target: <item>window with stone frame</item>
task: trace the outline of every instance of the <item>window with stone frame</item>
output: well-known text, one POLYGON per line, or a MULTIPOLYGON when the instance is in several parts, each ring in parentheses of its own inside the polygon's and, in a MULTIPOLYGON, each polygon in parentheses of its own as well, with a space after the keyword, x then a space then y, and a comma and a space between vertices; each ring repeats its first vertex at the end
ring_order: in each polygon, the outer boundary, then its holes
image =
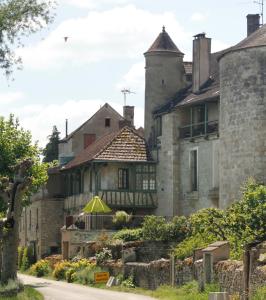
POLYGON ((140 190, 140 191, 144 190, 145 191, 155 191, 156 189, 156 169, 155 165, 149 164, 151 165, 137 165, 136 168, 136 190, 140 190))
POLYGON ((129 170, 124 168, 119 168, 118 171, 118 189, 128 189, 129 187, 129 170))
POLYGON ((198 149, 196 148, 197 149, 192 149, 190 152, 190 165, 191 183, 191 191, 198 191, 198 149))

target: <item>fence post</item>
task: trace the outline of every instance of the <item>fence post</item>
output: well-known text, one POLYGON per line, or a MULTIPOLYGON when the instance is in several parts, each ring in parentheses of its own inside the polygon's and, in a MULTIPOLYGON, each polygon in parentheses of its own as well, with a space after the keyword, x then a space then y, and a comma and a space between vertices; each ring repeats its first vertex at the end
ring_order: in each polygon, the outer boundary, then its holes
POLYGON ((176 256, 172 255, 170 257, 170 283, 173 288, 175 285, 175 257, 176 256))
POLYGON ((204 253, 203 260, 203 269, 204 279, 204 283, 211 283, 213 279, 213 257, 211 253, 204 253))

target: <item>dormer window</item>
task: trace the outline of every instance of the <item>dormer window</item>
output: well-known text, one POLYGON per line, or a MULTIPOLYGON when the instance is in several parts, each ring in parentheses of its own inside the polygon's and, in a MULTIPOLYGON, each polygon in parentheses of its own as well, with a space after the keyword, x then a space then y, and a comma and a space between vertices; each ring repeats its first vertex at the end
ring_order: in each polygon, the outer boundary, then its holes
POLYGON ((111 119, 109 118, 105 118, 105 127, 110 127, 111 125, 111 119))

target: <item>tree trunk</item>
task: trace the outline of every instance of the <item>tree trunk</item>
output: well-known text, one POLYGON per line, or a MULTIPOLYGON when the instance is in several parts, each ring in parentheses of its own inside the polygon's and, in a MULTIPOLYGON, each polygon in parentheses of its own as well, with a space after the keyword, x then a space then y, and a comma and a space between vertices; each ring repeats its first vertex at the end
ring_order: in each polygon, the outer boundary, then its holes
POLYGON ((15 197, 14 212, 13 216, 14 218, 14 227, 9 229, 7 233, 3 236, 2 259, 2 266, 1 283, 6 284, 9 279, 17 279, 17 260, 19 241, 19 222, 22 210, 21 201, 22 200, 18 198, 21 196, 19 190, 15 197))

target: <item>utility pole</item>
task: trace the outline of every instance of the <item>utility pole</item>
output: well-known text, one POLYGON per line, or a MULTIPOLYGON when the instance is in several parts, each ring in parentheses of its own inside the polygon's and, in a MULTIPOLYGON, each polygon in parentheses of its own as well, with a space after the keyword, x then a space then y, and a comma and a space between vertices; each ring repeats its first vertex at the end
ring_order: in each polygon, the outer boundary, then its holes
POLYGON ((257 0, 253 2, 257 4, 261 7, 261 14, 262 26, 264 23, 264 0, 257 0))
POLYGON ((126 106, 126 101, 127 95, 131 94, 135 94, 135 92, 130 91, 130 89, 123 88, 125 89, 121 90, 122 94, 123 92, 124 98, 124 106, 126 106))

